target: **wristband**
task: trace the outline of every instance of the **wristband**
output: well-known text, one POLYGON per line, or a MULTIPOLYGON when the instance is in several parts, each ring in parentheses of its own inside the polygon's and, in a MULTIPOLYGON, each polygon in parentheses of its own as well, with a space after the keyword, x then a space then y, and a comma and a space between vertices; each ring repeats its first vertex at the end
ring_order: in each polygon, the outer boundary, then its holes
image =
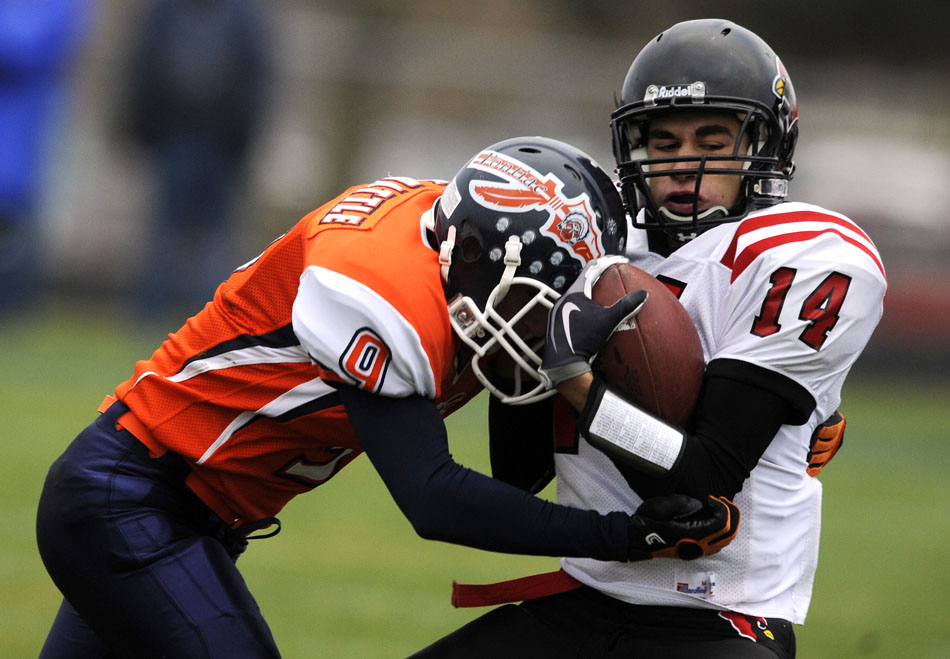
POLYGON ((685 444, 685 434, 678 428, 669 424, 646 412, 624 398, 596 376, 590 388, 587 401, 579 419, 579 428, 590 443, 609 456, 653 476, 666 476, 679 464, 685 444))

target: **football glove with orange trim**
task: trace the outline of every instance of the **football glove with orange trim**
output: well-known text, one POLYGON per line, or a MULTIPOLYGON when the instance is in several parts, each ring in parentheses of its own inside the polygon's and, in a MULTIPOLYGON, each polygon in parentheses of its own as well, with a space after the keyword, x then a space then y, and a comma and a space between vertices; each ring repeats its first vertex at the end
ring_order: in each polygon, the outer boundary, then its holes
POLYGON ((812 435, 810 443, 810 449, 807 456, 808 465, 807 470, 808 475, 816 477, 831 460, 843 444, 846 420, 837 410, 834 414, 816 428, 812 435))
POLYGON ((717 553, 731 542, 737 533, 740 520, 740 511, 736 505, 724 497, 709 496, 705 503, 688 495, 675 494, 650 498, 643 502, 629 521, 630 561, 638 561, 653 558, 675 558, 690 560, 717 553))

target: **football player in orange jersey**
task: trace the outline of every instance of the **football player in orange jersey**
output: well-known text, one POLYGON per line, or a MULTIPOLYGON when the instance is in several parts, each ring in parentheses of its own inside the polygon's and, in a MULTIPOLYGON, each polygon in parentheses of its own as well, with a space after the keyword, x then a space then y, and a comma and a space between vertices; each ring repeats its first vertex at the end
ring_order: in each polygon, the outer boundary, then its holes
MULTIPOLYGON (((622 205, 610 178, 588 156, 565 144, 542 138, 518 138, 483 149, 449 183, 393 177, 351 188, 311 213, 220 285, 211 301, 134 370, 102 404, 100 417, 82 432, 51 467, 39 505, 37 532, 41 557, 64 598, 41 656, 278 657, 273 637, 234 563, 252 533, 268 536, 280 529, 276 515, 293 496, 314 489, 364 451, 420 536, 494 551, 638 561, 733 531, 739 515, 730 503, 711 501, 689 519, 659 519, 618 511, 604 514, 555 504, 456 464, 449 453, 443 417, 488 387, 492 406, 522 404, 526 419, 549 419, 553 392, 539 373, 548 311, 587 266, 587 277, 609 256, 623 253, 626 233, 622 205), (647 545, 644 529, 662 531, 663 539, 647 545)), ((551 364, 596 352, 614 327, 642 305, 643 295, 633 294, 612 307, 589 311, 569 350, 543 356, 551 364)), ((552 431, 550 422, 509 428, 489 423, 493 435, 552 431)))

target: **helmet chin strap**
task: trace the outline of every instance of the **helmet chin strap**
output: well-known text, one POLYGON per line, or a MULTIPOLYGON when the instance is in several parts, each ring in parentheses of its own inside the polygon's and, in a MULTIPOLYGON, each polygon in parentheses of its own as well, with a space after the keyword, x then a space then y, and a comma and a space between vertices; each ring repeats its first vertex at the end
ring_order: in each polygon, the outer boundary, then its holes
POLYGON ((505 245, 505 254, 504 259, 505 269, 497 286, 493 301, 494 305, 500 303, 504 298, 509 290, 517 268, 521 263, 520 253, 522 248, 522 244, 519 237, 515 235, 510 235, 505 245))
POLYGON ((447 238, 441 243, 439 257, 439 262, 441 266, 441 277, 443 285, 448 284, 449 270, 452 260, 452 252, 455 246, 456 226, 449 226, 447 233, 447 238))
MULTIPOLYGON (((505 245, 504 265, 505 269, 495 290, 494 302, 498 303, 505 297, 510 287, 516 271, 521 262, 520 253, 522 249, 522 244, 518 236, 512 235, 508 239, 505 245)), ((456 242, 456 235, 457 231, 455 226, 450 226, 447 231, 447 236, 440 246, 439 258, 441 277, 444 285, 448 282, 449 272, 452 262, 452 255, 456 242)))
MULTIPOLYGON (((682 243, 686 243, 697 237, 701 231, 694 225, 692 216, 685 216, 673 213, 664 206, 660 206, 657 211, 669 221, 665 226, 668 235, 673 235, 678 242, 682 243), (678 230, 681 224, 684 230, 678 230), (688 228, 693 229, 688 232, 684 229, 688 228)), ((723 216, 728 215, 728 210, 723 206, 717 205, 697 215, 697 220, 708 218, 719 212, 723 216)))
MULTIPOLYGON (((694 220, 692 216, 686 216, 674 213, 664 206, 658 206, 658 212, 671 221, 679 223, 690 223, 694 220)), ((721 205, 716 205, 696 215, 697 220, 705 219, 711 217, 713 214, 718 212, 724 215, 728 215, 728 209, 721 205)))

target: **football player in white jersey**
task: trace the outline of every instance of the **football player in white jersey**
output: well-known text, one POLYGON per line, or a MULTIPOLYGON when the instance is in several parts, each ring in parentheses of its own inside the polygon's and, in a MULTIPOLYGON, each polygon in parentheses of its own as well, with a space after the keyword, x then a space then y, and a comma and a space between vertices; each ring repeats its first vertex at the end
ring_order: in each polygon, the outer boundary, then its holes
MULTIPOLYGON (((465 590, 456 602, 526 601, 497 608, 423 651, 420 656, 503 656, 588 657, 794 657, 794 625, 805 622, 817 562, 821 512, 821 483, 809 474, 810 444, 824 420, 836 415, 842 384, 881 318, 887 281, 879 253, 867 235, 849 218, 818 206, 786 200, 798 130, 798 110, 793 86, 781 61, 761 38, 736 24, 720 19, 679 22, 650 41, 632 63, 611 121, 621 192, 633 226, 627 250, 629 260, 667 284, 678 296, 698 328, 707 363, 702 393, 690 425, 678 429, 643 412, 594 376, 562 382, 587 366, 584 360, 546 353, 546 372, 577 411, 578 441, 555 455, 559 502, 599 510, 635 510, 643 500, 663 492, 734 497, 744 520, 734 542, 720 553, 692 561, 617 562, 565 557, 558 578, 528 579, 531 589, 493 600, 465 590), (585 438, 593 434, 620 447, 614 457, 592 447, 585 438), (675 455, 674 459, 654 464, 650 455, 675 455)), ((528 484, 547 467, 509 464, 503 471, 528 484)), ((559 306, 571 298, 565 294, 552 310, 548 331, 558 331, 559 306)), ((584 311, 572 315, 569 329, 584 321, 584 311)))

